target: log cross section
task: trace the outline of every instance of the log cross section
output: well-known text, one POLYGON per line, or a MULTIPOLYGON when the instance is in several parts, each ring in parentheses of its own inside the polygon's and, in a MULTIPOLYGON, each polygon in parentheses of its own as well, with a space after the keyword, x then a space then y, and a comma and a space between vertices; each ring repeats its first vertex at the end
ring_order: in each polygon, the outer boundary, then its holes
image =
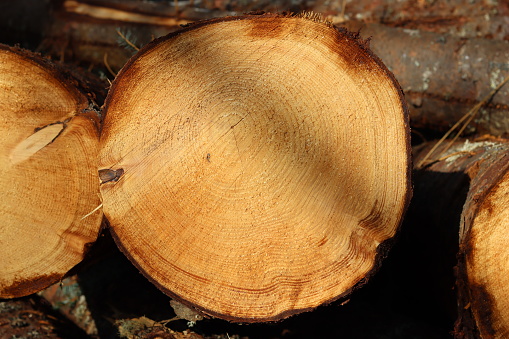
POLYGON ((347 295, 373 273, 385 251, 385 243, 396 234, 411 193, 408 119, 402 93, 394 77, 358 36, 310 18, 267 14, 217 19, 192 25, 149 44, 127 63, 114 82, 105 104, 105 119, 100 142, 99 169, 115 178, 101 184, 104 209, 119 247, 145 275, 163 291, 187 305, 223 319, 246 322, 277 320, 347 295))

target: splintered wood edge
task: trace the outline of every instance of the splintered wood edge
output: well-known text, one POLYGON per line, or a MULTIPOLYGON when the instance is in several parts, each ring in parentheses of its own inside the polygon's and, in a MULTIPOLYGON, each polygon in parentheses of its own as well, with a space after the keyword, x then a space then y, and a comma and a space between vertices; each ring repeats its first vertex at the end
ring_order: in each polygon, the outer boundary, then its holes
MULTIPOLYGON (((18 47, 11 46, 0 43, 0 51, 5 51, 17 55, 24 60, 42 69, 50 76, 51 76, 64 87, 69 94, 76 101, 76 113, 70 120, 75 118, 86 119, 97 134, 97 139, 99 142, 99 137, 101 121, 100 111, 96 101, 102 102, 105 96, 104 86, 96 79, 80 71, 63 66, 37 53, 18 47)), ((2 288, 1 298, 15 298, 25 296, 39 291, 59 281, 80 262, 76 262, 67 272, 47 274, 42 274, 32 279, 16 280, 12 286, 2 288)), ((81 259, 85 258, 90 248, 91 243, 87 243, 84 247, 81 259)), ((102 228, 102 211, 98 211, 101 215, 98 225, 97 236, 102 228)), ((52 143, 65 129, 65 125, 62 129, 49 144, 52 143)))
POLYGON ((106 98, 103 110, 106 117, 110 102, 117 89, 117 83, 124 73, 145 53, 168 40, 186 32, 197 29, 210 24, 241 20, 249 20, 259 18, 290 18, 297 17, 321 23, 335 30, 339 36, 353 42, 369 56, 391 81, 398 94, 403 112, 403 121, 406 132, 405 140, 407 157, 406 182, 406 191, 401 215, 395 228, 395 236, 387 239, 378 245, 372 269, 357 283, 343 293, 326 301, 315 307, 287 310, 272 317, 260 318, 244 318, 216 312, 188 301, 183 297, 162 286, 156 279, 152 278, 132 256, 112 227, 110 227, 110 231, 117 245, 121 251, 142 274, 160 290, 165 294, 200 313, 223 319, 231 322, 248 323, 278 321, 300 313, 312 311, 321 306, 340 300, 344 300, 353 292, 367 283, 370 278, 379 270, 382 262, 387 256, 397 238, 406 212, 412 197, 412 151, 410 139, 410 131, 409 112, 402 88, 392 73, 385 65, 378 56, 373 53, 369 47, 370 37, 364 40, 360 37, 360 33, 351 32, 345 28, 336 26, 326 21, 321 20, 319 16, 309 15, 298 15, 284 13, 280 14, 260 12, 262 13, 250 13, 240 16, 232 16, 200 21, 184 25, 182 29, 156 39, 146 45, 124 65, 113 82, 106 98))
POLYGON ((482 336, 486 335, 490 337, 500 333, 494 327, 493 311, 495 310, 495 301, 484 285, 476 282, 474 277, 469 276, 469 269, 474 260, 476 247, 473 232, 474 223, 481 209, 495 190, 499 187, 501 180, 509 176, 509 144, 505 143, 491 145, 495 149, 483 151, 487 153, 473 167, 475 171, 461 218, 460 233, 460 245, 458 257, 457 274, 458 304, 458 318, 455 325, 455 333, 458 337, 473 338, 478 333, 482 336))

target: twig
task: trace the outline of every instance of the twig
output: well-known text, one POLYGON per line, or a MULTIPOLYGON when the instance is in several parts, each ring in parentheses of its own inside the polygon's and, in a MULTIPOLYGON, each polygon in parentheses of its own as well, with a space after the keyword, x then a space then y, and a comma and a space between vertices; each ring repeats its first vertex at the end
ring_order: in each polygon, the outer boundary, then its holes
POLYGON ((468 154, 469 155, 475 155, 475 152, 469 151, 457 151, 459 152, 455 152, 442 157, 436 160, 436 162, 440 162, 445 160, 451 157, 457 156, 460 155, 468 154))
POLYGON ((459 131, 455 136, 441 152, 438 156, 439 157, 449 149, 474 118, 477 113, 480 109, 484 105, 493 98, 493 97, 509 80, 509 75, 495 88, 478 103, 470 110, 449 129, 444 135, 432 148, 420 162, 416 166, 417 169, 422 168, 423 164, 428 160, 433 153, 445 140, 450 135, 462 124, 463 124, 459 131))
POLYGON ((345 18, 345 13, 347 0, 342 0, 342 4, 341 15, 342 18, 345 18))
POLYGON ((141 49, 138 47, 129 40, 117 27, 116 31, 119 36, 130 46, 137 51, 138 51, 141 49))
POLYGON ((177 316, 175 317, 174 317, 170 319, 158 321, 157 323, 163 325, 161 326, 166 326, 169 322, 178 321, 176 320, 180 320, 182 319, 177 316))
POLYGON ((80 219, 82 220, 88 217, 94 213, 98 210, 103 207, 103 204, 102 203, 98 206, 92 211, 80 219))
POLYGON ((421 138, 422 142, 423 143, 427 142, 427 140, 425 136, 420 132, 416 130, 413 130, 412 128, 411 133, 412 133, 416 135, 421 138))
POLYGON ((112 70, 107 60, 107 53, 105 53, 103 57, 103 60, 104 64, 110 73, 111 73, 115 78, 117 74, 112 70))

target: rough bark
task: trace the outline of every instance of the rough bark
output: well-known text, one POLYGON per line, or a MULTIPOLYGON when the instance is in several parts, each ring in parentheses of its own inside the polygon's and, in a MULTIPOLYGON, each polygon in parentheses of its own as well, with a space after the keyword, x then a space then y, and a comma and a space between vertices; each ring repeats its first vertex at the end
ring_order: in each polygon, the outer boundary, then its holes
POLYGON ((410 167, 407 116, 402 94, 393 76, 356 35, 307 18, 270 15, 253 15, 215 20, 194 25, 150 44, 126 65, 113 84, 105 106, 106 116, 101 137, 100 163, 104 209, 118 244, 135 265, 164 292, 211 315, 231 320, 251 322, 280 319, 347 295, 357 286, 363 284, 376 269, 400 223, 410 195, 410 167))
POLYGON ((1 138, 0 185, 3 195, 0 205, 0 297, 9 298, 27 295, 40 290, 58 281, 74 266, 81 261, 88 249, 90 243, 94 242, 100 229, 102 214, 100 210, 90 213, 100 205, 97 171, 98 130, 99 118, 94 108, 94 97, 86 80, 77 78, 57 65, 33 53, 0 45, 0 120, 1 138))
MULTIPOLYGON (((344 19, 349 20, 361 21, 369 23, 381 23, 388 26, 446 34, 464 38, 482 38, 500 40, 509 40, 509 28, 507 24, 507 17, 509 13, 508 3, 504 1, 482 1, 460 0, 438 1, 392 0, 372 1, 366 0, 347 1, 345 9, 345 15, 344 19)), ((334 9, 330 4, 330 9, 326 6, 320 11, 333 16, 337 15, 337 5, 334 9)), ((331 4, 336 2, 322 2, 331 4)))
MULTIPOLYGON (((360 30, 362 37, 371 37, 370 46, 396 76, 404 91, 409 107, 412 127, 441 131, 445 131, 484 98, 509 75, 509 41, 501 41, 476 38, 467 39, 430 32, 394 28, 378 24, 364 24, 351 22, 344 25, 355 31, 360 30)), ((487 133, 498 136, 509 136, 509 86, 504 86, 480 111, 467 131, 471 133, 487 133)))

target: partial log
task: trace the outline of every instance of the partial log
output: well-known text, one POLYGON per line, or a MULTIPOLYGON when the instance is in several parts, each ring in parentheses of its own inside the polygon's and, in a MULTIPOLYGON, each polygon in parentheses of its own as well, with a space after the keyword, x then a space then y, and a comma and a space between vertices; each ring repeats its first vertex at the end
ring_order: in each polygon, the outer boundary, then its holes
MULTIPOLYGON (((361 1, 347 2, 344 26, 353 31, 360 31, 364 38, 372 37, 371 44, 373 50, 393 72, 402 86, 409 103, 412 127, 420 129, 445 131, 478 103, 509 74, 509 41, 504 41, 509 25, 505 25, 509 11, 503 4, 489 4, 482 5, 465 0, 457 0, 431 7, 422 2, 416 7, 415 1, 386 2, 361 1), (485 37, 498 37, 491 40, 485 37)), ((80 61, 91 67, 103 67, 105 62, 116 73, 136 51, 118 35, 117 29, 138 47, 144 46, 154 38, 175 31, 179 24, 230 13, 226 9, 243 12, 254 9, 274 10, 274 5, 280 10, 300 11, 304 9, 313 10, 339 20, 341 6, 336 2, 323 2, 293 3, 294 7, 288 2, 256 2, 252 4, 233 4, 223 0, 210 3, 181 4, 178 8, 163 3, 131 1, 123 2, 97 1, 93 2, 69 0, 63 2, 55 14, 52 26, 42 47, 50 53, 66 60, 80 61), (105 18, 103 12, 112 14, 105 18)), ((509 86, 506 86, 481 110, 467 132, 500 136, 509 136, 509 86)))
POLYGON ((163 291, 184 304, 224 319, 247 322, 277 320, 344 296, 365 282, 377 268, 400 224, 411 194, 408 120, 402 93, 393 76, 356 35, 307 18, 270 15, 249 15, 213 20, 194 25, 149 44, 126 65, 113 83, 105 105, 106 116, 102 132, 99 160, 104 211, 118 245, 140 270, 163 291))
POLYGON ((29 52, 0 45, 0 107, 0 187, 3 193, 0 205, 0 297, 9 298, 27 295, 40 290, 58 281, 74 266, 82 260, 90 243, 95 241, 101 225, 102 212, 96 209, 101 204, 97 176, 98 127, 99 119, 93 108, 93 96, 84 79, 79 80, 53 63, 29 52))
POLYGON ((509 6, 503 2, 474 2, 470 0, 453 0, 438 3, 410 0, 381 0, 376 2, 369 0, 348 1, 306 0, 270 0, 248 1, 223 0, 207 1, 171 1, 167 2, 126 0, 121 2, 113 0, 66 0, 54 2, 60 13, 89 20, 119 21, 156 26, 176 26, 186 21, 194 21, 241 14, 255 11, 276 12, 293 12, 312 11, 321 14, 336 23, 353 20, 382 23, 386 25, 454 35, 465 38, 482 37, 500 40, 509 40, 509 28, 506 23, 506 18, 509 13, 509 6))
MULTIPOLYGON (((461 173, 471 180, 463 182, 468 191, 462 213, 459 231, 459 249, 457 270, 458 318, 455 329, 455 338, 506 338, 509 334, 509 313, 506 304, 509 294, 509 266, 506 259, 509 255, 506 240, 509 213, 508 207, 509 165, 509 144, 505 141, 474 142, 458 143, 442 154, 439 148, 435 157, 441 159, 428 166, 425 170, 443 173, 461 173)), ((419 161, 428 150, 423 150, 415 161, 419 161)), ((457 181, 457 186, 461 185, 461 181, 457 181)))
POLYGON ((462 222, 460 230, 460 249, 458 269, 458 284, 460 317, 457 324, 456 333, 458 338, 507 338, 509 334, 509 308, 507 304, 509 297, 509 266, 508 262, 509 252, 507 244, 507 230, 509 226, 509 147, 505 145, 498 146, 492 145, 489 158, 479 165, 479 169, 472 183, 462 215, 462 222))

